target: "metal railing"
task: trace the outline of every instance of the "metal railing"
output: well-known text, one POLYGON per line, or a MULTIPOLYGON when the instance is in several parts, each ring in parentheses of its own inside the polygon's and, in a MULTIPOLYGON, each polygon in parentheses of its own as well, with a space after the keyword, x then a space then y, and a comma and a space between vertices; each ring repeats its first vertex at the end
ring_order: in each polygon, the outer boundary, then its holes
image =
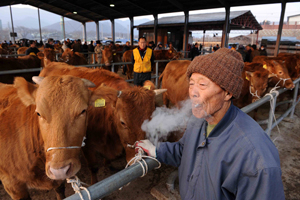
MULTIPOLYGON (((121 187, 134 180, 142 175, 142 167, 137 163, 125 169, 87 188, 89 191, 92 199, 97 199, 102 198, 110 194, 121 187)), ((286 101, 288 102, 292 102, 292 105, 283 115, 276 119, 275 124, 273 121, 273 116, 275 116, 276 101, 277 97, 275 92, 270 93, 272 97, 268 95, 257 101, 241 109, 243 112, 247 113, 270 101, 273 98, 272 104, 274 105, 270 109, 268 123, 268 127, 265 131, 269 136, 272 129, 278 124, 286 117, 290 114, 291 119, 294 114, 295 106, 300 102, 300 98, 297 100, 300 78, 298 79, 294 81, 295 87, 292 101, 286 101)), ((168 189, 174 188, 174 182, 176 178, 176 172, 174 172, 173 177, 169 178, 167 183, 168 189)), ((158 165, 156 161, 150 159, 146 159, 146 161, 149 166, 149 171, 154 169, 158 165)), ((80 200, 79 194, 75 194, 66 198, 66 200, 80 200)), ((87 195, 86 191, 82 190, 81 193, 84 199, 88 199, 88 195, 87 195)), ((279 95, 287 91, 287 89, 283 88, 278 90, 279 95)))

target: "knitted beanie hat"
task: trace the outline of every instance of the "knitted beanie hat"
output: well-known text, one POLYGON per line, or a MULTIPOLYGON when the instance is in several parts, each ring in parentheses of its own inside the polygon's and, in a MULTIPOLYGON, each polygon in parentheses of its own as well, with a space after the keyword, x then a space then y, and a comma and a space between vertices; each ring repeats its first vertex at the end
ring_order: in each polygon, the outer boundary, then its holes
POLYGON ((227 48, 221 48, 213 53, 202 56, 198 56, 192 61, 187 70, 186 74, 188 79, 191 77, 192 73, 199 73, 205 76, 217 84, 222 88, 231 93, 232 93, 234 98, 238 99, 243 85, 242 72, 244 67, 244 63, 241 54, 235 50, 231 50, 227 48))

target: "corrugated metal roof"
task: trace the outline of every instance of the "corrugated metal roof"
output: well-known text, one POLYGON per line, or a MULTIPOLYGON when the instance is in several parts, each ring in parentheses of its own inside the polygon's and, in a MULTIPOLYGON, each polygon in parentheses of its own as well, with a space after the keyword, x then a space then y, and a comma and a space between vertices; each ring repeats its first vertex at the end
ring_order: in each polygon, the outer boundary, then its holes
MULTIPOLYGON (((193 23, 210 22, 224 22, 225 20, 225 12, 218 12, 214 13, 209 13, 197 14, 189 15, 189 23, 193 23)), ((185 19, 184 15, 180 15, 182 16, 165 17, 161 18, 158 19, 158 25, 171 24, 183 24, 185 19)), ((248 10, 246 11, 234 11, 230 12, 230 20, 231 20, 240 16, 250 11, 248 10)), ((139 25, 140 26, 154 25, 154 20, 152 20, 139 25)))

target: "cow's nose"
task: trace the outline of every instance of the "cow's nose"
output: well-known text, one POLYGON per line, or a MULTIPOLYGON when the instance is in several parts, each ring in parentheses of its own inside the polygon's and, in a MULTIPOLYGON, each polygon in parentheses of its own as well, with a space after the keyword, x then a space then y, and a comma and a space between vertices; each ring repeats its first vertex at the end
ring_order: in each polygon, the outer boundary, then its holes
POLYGON ((68 175, 70 173, 68 173, 71 166, 70 164, 61 168, 57 169, 50 167, 50 178, 56 180, 63 180, 67 178, 69 178, 68 175))

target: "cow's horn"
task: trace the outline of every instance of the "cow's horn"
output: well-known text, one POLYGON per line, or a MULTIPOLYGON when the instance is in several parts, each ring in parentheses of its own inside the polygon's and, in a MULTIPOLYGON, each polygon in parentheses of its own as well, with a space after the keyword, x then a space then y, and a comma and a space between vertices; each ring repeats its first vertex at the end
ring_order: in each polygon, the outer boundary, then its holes
POLYGON ((85 86, 88 87, 95 87, 95 84, 89 80, 85 79, 82 78, 81 80, 83 81, 85 86))
POLYGON ((32 79, 35 83, 39 85, 44 78, 45 77, 33 76, 32 79))
POLYGON ((154 91, 156 95, 158 95, 167 91, 167 89, 154 89, 156 90, 152 90, 154 91))

